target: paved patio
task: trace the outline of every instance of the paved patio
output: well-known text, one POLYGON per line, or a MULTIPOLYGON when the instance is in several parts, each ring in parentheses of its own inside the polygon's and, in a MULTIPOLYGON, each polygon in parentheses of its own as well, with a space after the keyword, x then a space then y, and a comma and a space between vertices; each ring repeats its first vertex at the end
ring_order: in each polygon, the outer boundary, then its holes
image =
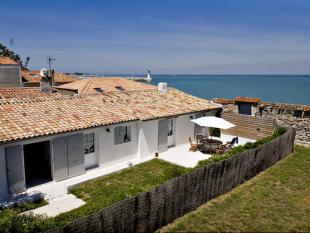
MULTIPOLYGON (((210 154, 206 154, 199 151, 194 152, 189 150, 189 147, 190 148, 189 143, 180 146, 169 148, 169 150, 165 152, 159 154, 159 158, 172 163, 182 166, 191 168, 195 167, 198 163, 199 161, 207 159, 211 157, 211 155, 210 154)), ((221 141, 225 143, 232 140, 235 136, 225 134, 221 134, 221 138, 213 137, 213 138, 221 141)), ((239 138, 239 143, 236 145, 243 145, 248 142, 254 142, 255 140, 250 139, 241 137, 237 137, 239 138)))

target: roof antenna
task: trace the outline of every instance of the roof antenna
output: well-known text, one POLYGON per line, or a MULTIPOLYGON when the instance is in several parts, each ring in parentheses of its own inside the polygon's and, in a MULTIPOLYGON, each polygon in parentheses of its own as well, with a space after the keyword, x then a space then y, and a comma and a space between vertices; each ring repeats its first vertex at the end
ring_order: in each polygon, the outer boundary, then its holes
POLYGON ((14 38, 10 38, 9 41, 10 46, 12 51, 14 52, 15 50, 15 39, 14 38))
POLYGON ((49 55, 47 59, 48 61, 49 70, 51 70, 51 65, 52 61, 53 61, 57 60, 55 59, 50 56, 49 55))

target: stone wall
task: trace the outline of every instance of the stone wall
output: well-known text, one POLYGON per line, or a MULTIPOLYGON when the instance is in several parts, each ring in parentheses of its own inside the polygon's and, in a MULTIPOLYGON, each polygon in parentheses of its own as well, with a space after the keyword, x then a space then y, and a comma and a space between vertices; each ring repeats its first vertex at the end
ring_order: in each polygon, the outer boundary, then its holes
POLYGON ((309 114, 310 110, 310 106, 304 105, 290 104, 274 103, 270 103, 262 102, 259 106, 258 110, 256 114, 258 116, 270 118, 275 119, 278 125, 284 125, 291 126, 296 129, 296 142, 304 144, 310 144, 310 116, 309 114))
POLYGON ((55 233, 72 232, 143 232, 152 232, 170 223, 179 217, 195 209, 206 202, 223 194, 250 179, 262 171, 273 165, 293 151, 295 130, 290 127, 285 134, 274 140, 263 145, 236 155, 226 160, 200 168, 190 173, 175 178, 158 187, 154 188, 147 192, 141 193, 131 198, 121 201, 90 216, 78 219, 65 227, 54 231, 55 233))
POLYGON ((296 143, 305 144, 310 144, 310 118, 305 118, 295 117, 291 115, 278 114, 269 112, 267 113, 264 112, 262 116, 262 117, 267 118, 275 119, 277 124, 280 125, 284 125, 291 126, 296 129, 296 143))

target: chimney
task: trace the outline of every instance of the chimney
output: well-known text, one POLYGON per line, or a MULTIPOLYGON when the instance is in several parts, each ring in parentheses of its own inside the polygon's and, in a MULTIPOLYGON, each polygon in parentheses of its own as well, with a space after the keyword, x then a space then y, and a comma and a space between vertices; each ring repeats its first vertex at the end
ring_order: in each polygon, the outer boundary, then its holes
POLYGON ((42 69, 40 70, 41 82, 40 80, 41 91, 47 93, 52 93, 52 86, 54 86, 54 70, 50 69, 42 69))
POLYGON ((158 83, 158 90, 162 93, 166 93, 168 91, 168 87, 167 83, 163 82, 159 82, 161 83, 158 83))

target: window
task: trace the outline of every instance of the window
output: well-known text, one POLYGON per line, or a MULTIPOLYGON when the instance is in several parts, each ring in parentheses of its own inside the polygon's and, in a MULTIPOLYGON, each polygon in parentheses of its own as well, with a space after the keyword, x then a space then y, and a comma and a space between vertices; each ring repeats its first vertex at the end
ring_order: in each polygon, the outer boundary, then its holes
POLYGON ((96 152, 95 151, 94 137, 94 133, 87 133, 89 134, 84 134, 84 154, 88 154, 96 152))
POLYGON ((105 92, 104 89, 103 89, 99 87, 93 89, 100 93, 104 93, 105 92))
POLYGON ((168 136, 172 136, 173 134, 173 119, 169 119, 168 122, 168 136))
POLYGON ((115 88, 121 91, 125 90, 125 88, 121 86, 115 86, 115 88))
POLYGON ((118 126, 120 127, 115 127, 114 129, 115 145, 124 143, 132 141, 131 140, 131 127, 129 126, 118 126))

